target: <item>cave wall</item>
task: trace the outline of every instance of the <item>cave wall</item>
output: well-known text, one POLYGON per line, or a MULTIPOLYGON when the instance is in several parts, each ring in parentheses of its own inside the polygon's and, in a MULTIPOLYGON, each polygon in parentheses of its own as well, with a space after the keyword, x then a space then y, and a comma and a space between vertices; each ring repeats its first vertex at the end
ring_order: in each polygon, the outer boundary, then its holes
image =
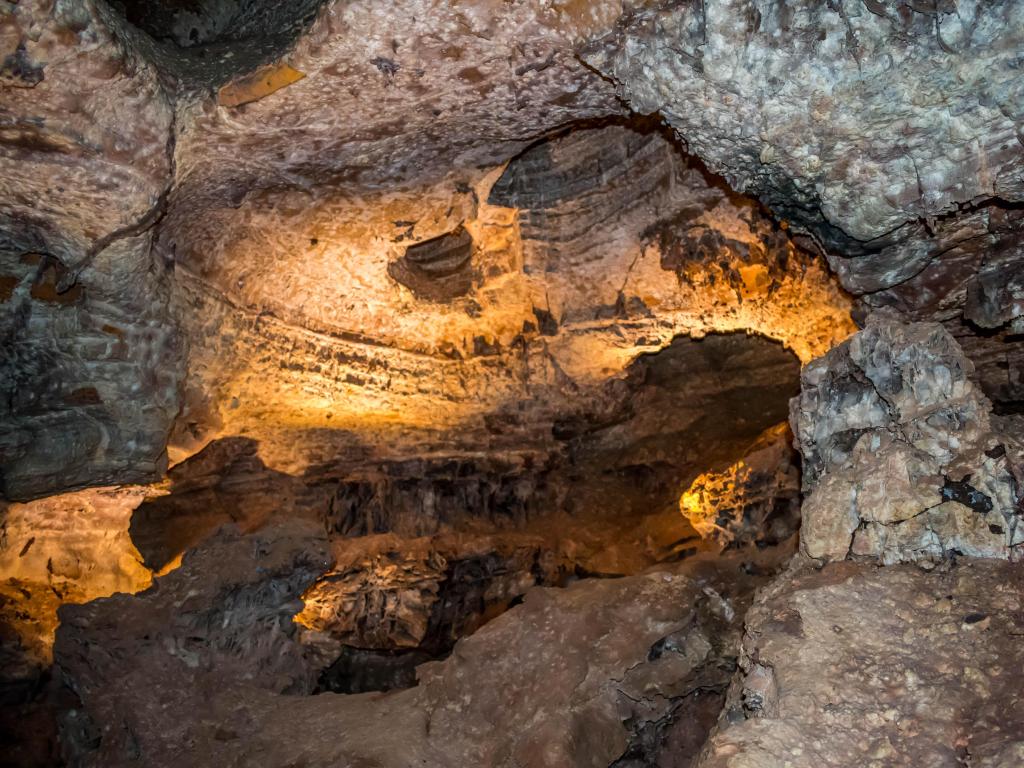
POLYGON ((156 480, 166 467, 165 448, 170 425, 177 413, 183 366, 178 330, 169 313, 169 275, 151 257, 151 227, 160 214, 172 179, 173 109, 151 66, 121 47, 92 4, 30 2, 5 10, 2 22, 4 76, 0 99, 5 114, 0 157, 0 334, 4 347, 0 362, 0 493, 12 498, 30 498, 73 487, 156 480))
MULTIPOLYGON (((1019 11, 1014 4, 898 4, 881 10, 859 2, 777 6, 753 2, 476 5, 472 10, 412 0, 386 9, 362 2, 296 6, 273 23, 284 37, 253 34, 251 26, 272 12, 259 3, 201 6, 198 14, 226 14, 210 41, 187 48, 152 36, 105 3, 23 3, 5 18, 5 100, 16 119, 4 144, 9 160, 7 327, 21 354, 5 359, 18 391, 5 422, 4 463, 10 495, 25 497, 92 482, 134 481, 159 475, 166 422, 182 407, 172 440, 172 462, 190 454, 210 438, 273 422, 326 438, 321 455, 342 450, 325 423, 324 401, 367 399, 348 416, 366 415, 371 431, 398 429, 393 443, 436 444, 436 435, 414 440, 431 414, 460 429, 480 418, 462 402, 480 397, 462 380, 487 380, 486 393, 519 386, 476 371, 427 374, 421 353, 469 359, 511 345, 526 321, 550 329, 549 315, 574 322, 594 309, 634 317, 670 304, 650 247, 581 229, 555 250, 537 229, 574 219, 612 225, 584 188, 598 154, 607 165, 608 200, 623 229, 654 236, 659 250, 708 248, 685 213, 687 188, 716 211, 710 251, 750 241, 735 217, 755 222, 760 215, 726 195, 717 204, 652 136, 618 138, 607 155, 587 148, 586 134, 561 140, 554 165, 577 166, 577 198, 535 208, 523 219, 487 201, 501 167, 541 138, 569 125, 655 112, 686 147, 735 188, 756 195, 797 235, 799 248, 823 251, 845 286, 870 307, 895 306, 909 315, 984 326, 995 340, 974 345, 988 394, 1016 408, 1017 361, 998 336, 1020 314, 1016 105, 1013 51, 1019 11), (409 247, 461 227, 480 245, 456 312, 404 292, 387 276, 409 247), (45 340, 48 307, 23 293, 46 294, 52 281, 63 321, 99 330, 84 361, 45 340), (414 370, 446 394, 418 408, 365 371, 382 366, 414 370), (265 370, 297 347, 304 383, 265 370), (29 361, 48 347, 61 375, 34 372, 29 361), (85 269, 114 241, 106 272, 85 269), (43 471, 45 459, 59 455, 72 472, 43 471), (78 434, 73 450, 52 436, 70 430, 78 434), (81 182, 37 186, 72 172, 81 182), (254 348, 277 344, 261 364, 254 348), (120 347, 106 326, 132 337, 120 347), (42 404, 22 392, 53 392, 42 404), (657 229, 674 216, 675 235, 657 229), (632 191, 616 196, 615 176, 632 191), (200 383, 179 395, 180 380, 200 383), (143 311, 145 323, 123 321, 143 311)), ((602 369, 619 370, 632 358, 619 349, 622 323, 558 334, 547 345, 568 377, 592 376, 584 361, 602 357, 602 369)), ((843 330, 793 333, 745 305, 735 324, 782 338, 807 360, 841 337, 843 330)), ((729 329, 716 310, 676 321, 672 332, 729 329)), ((760 291, 765 275, 746 264, 740 294, 760 291)), ((760 231, 756 238, 784 247, 777 234, 760 231)), ((686 300, 714 295, 707 281, 686 300)), ((308 459, 278 456, 295 469, 308 459)))
MULTIPOLYGON (((20 692, 44 676, 59 604, 142 590, 161 568, 157 589, 62 608, 58 658, 85 707, 64 706, 65 745, 84 763, 192 760, 172 754, 184 739, 221 760, 342 760, 642 764, 672 737, 700 746, 719 710, 704 764, 762 766, 835 714, 815 707, 830 677, 792 663, 812 645, 829 653, 830 675, 852 687, 850 723, 889 721, 870 704, 888 694, 884 665, 855 687, 857 622, 888 622, 887 587, 917 607, 963 556, 1018 559, 1024 296, 1021 226, 1021 7, 1015 2, 766 2, 756 0, 451 3, 434 0, 174 4, 25 0, 0 9, 0 485, 2 513, 3 647, 20 692), (792 429, 804 458, 802 551, 750 618, 751 635, 738 653, 737 608, 701 578, 697 548, 781 542, 793 528, 794 454, 771 434, 798 360, 805 366, 792 429), (440 659, 423 670, 418 688, 387 699, 294 699, 295 694, 410 685, 415 675, 398 652, 440 659), (413 739, 397 754, 372 722, 389 705, 418 734, 434 721, 456 737, 413 739), (175 729, 139 694, 167 676, 216 691, 208 700, 170 690, 175 729), (317 735, 323 713, 353 720, 353 742, 327 749, 317 735), (713 702, 692 734, 673 732, 696 691, 713 702), (551 615, 579 630, 580 654, 564 662, 551 615), (551 693, 551 730, 529 730, 539 689, 551 693), (660 576, 597 580, 557 593, 534 588, 635 573, 660 563, 660 576), (112 659, 138 651, 146 662, 113 685, 112 659), (713 635, 694 628, 693 605, 718 613, 713 635), (575 675, 552 680, 551 666, 565 662, 589 682, 583 703, 575 675), (538 664, 519 669, 515 653, 493 666, 493 647, 513 647, 538 664), (901 569, 869 570, 910 560, 936 572, 933 580, 901 569), (475 720, 453 715, 453 700, 473 700, 475 720), (605 608, 645 612, 623 626, 605 608), (373 660, 382 680, 352 682, 373 660), (814 695, 790 697, 790 679, 814 695), (778 659, 778 677, 757 659, 778 659)), ((993 566, 973 579, 989 593, 937 640, 941 654, 960 661, 970 644, 946 636, 995 628, 980 652, 998 660, 1019 606, 992 585, 1010 572, 993 566)), ((833 740, 814 764, 844 764, 867 743, 883 766, 913 755, 960 760, 971 740, 938 727, 932 744, 833 740)), ((1005 682, 967 666, 957 679, 923 665, 960 708, 947 719, 987 729, 1005 682)), ((977 751, 1007 761, 1015 748, 980 738, 977 751)), ((917 665, 924 651, 908 638, 896 656, 917 665)), ((918 628, 931 613, 903 617, 918 628)))

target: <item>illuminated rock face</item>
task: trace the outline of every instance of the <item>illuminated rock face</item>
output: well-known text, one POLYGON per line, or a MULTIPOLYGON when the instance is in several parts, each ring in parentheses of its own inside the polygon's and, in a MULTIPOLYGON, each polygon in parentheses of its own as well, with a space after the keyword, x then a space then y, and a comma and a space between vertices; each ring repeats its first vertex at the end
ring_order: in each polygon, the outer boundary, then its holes
POLYGON ((477 451, 486 448, 549 451, 551 422, 576 408, 575 402, 605 398, 601 391, 640 355, 662 349, 677 335, 743 330, 778 339, 806 361, 852 332, 847 303, 819 260, 798 248, 756 205, 737 200, 701 173, 657 127, 615 125, 578 131, 539 145, 473 186, 448 181, 419 191, 374 195, 355 207, 339 195, 276 193, 209 213, 204 222, 174 235, 180 315, 192 341, 185 406, 171 447, 186 454, 217 434, 246 434, 261 441, 260 455, 270 467, 295 474, 344 455, 357 443, 378 456, 477 451), (493 428, 498 420, 506 421, 505 436, 493 428))
MULTIPOLYGON (((607 123, 656 109, 689 149, 737 188, 757 195, 796 231, 813 233, 845 286, 870 306, 892 305, 913 316, 1010 328, 1020 317, 1017 107, 1020 89, 1014 63, 1020 12, 1013 3, 987 4, 968 19, 940 3, 930 13, 908 3, 879 12, 852 0, 834 6, 709 2, 692 7, 643 3, 480 3, 469 9, 427 0, 379 6, 373 2, 271 3, 126 4, 128 23, 104 3, 79 0, 48 14, 49 3, 21 3, 4 24, 4 104, 15 120, 6 132, 5 265, 0 274, 0 321, 18 354, 3 361, 14 389, 7 399, 0 453, 7 495, 24 498, 91 483, 153 479, 161 473, 168 424, 181 409, 171 441, 172 461, 192 453, 209 439, 259 427, 279 466, 292 469, 341 449, 336 432, 388 433, 392 447, 437 445, 437 425, 470 432, 482 412, 521 397, 518 383, 484 369, 495 352, 506 371, 525 323, 555 334, 523 369, 557 389, 569 378, 616 375, 630 360, 631 325, 650 312, 647 351, 678 333, 745 327, 782 339, 806 361, 846 335, 845 302, 777 256, 793 246, 749 205, 705 185, 653 136, 638 137, 607 123), (470 234, 473 254, 449 274, 409 267, 408 249, 460 230, 470 234), (491 194, 503 164, 547 135, 574 124, 591 127, 547 149, 531 148, 511 168, 519 183, 535 171, 559 187, 558 199, 536 204, 509 179, 491 194), (251 100, 224 96, 259 66, 269 67, 251 100), (744 262, 718 273, 714 254, 724 248, 744 262), (675 297, 654 262, 681 275, 675 297), (723 285, 741 289, 742 309, 720 295, 723 285), (794 284, 762 301, 783 272, 794 284), (297 441, 309 444, 312 457, 286 456, 297 441), (681 253, 710 256, 685 270, 681 253), (405 394, 399 382, 414 377, 426 383, 405 394), (521 195, 521 215, 504 204, 521 195), (672 333, 650 334, 667 319, 672 333)), ((1020 355, 999 337, 969 347, 988 395, 1011 410, 1020 400, 1020 355)))
POLYGON ((2 510, 3 530, 0 548, 0 594, 4 609, 0 614, 4 630, 0 651, 3 656, 3 681, 7 684, 36 678, 52 661, 51 649, 57 624, 57 608, 63 602, 80 603, 119 592, 134 593, 150 585, 151 571, 145 567, 128 531, 130 516, 148 493, 144 487, 90 489, 26 503, 5 505, 2 510))
POLYGON ((716 540, 724 546, 759 542, 763 545, 776 544, 797 532, 800 524, 800 480, 799 463, 791 445, 792 435, 784 423, 766 431, 746 452, 742 459, 721 472, 708 471, 697 477, 680 498, 680 510, 702 537, 716 540))

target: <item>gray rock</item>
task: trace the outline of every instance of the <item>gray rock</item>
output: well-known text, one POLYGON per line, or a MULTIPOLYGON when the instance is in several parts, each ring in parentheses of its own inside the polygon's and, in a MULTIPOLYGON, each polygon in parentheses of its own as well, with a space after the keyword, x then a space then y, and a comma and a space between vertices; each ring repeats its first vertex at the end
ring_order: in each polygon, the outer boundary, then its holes
POLYGON ((782 215, 816 228, 825 242, 848 247, 885 237, 913 219, 934 217, 956 209, 956 205, 987 196, 1019 201, 1024 195, 1018 170, 1024 150, 1017 139, 1024 101, 1017 62, 1024 22, 1024 10, 1015 2, 939 4, 926 8, 916 3, 874 4, 860 1, 776 3, 758 0, 708 0, 690 5, 662 4, 632 10, 611 34, 594 42, 584 56, 593 66, 613 79, 635 111, 661 113, 695 152, 739 190, 759 195, 782 215), (975 143, 979 136, 991 137, 983 146, 975 143))
POLYGON ((911 565, 878 569, 869 564, 831 563, 820 570, 799 568, 784 575, 763 591, 747 616, 740 672, 733 684, 723 715, 698 764, 702 768, 901 768, 912 765, 1010 767, 1024 761, 1024 700, 1015 671, 1024 654, 1020 641, 1022 570, 1019 564, 973 560, 927 573, 911 565))
POLYGON ((801 395, 791 402, 791 421, 804 462, 803 550, 812 557, 832 560, 854 555, 876 557, 885 563, 938 558, 957 552, 974 556, 1015 558, 1024 530, 1018 525, 1022 499, 1019 473, 1021 445, 991 423, 990 403, 971 379, 973 367, 949 333, 937 323, 906 324, 874 315, 864 330, 803 369, 801 395))
POLYGON ((113 767, 141 763, 154 766, 235 765, 241 766, 352 765, 447 767, 458 765, 525 766, 607 766, 623 754, 648 725, 671 723, 672 713, 697 691, 724 688, 740 624, 721 592, 729 591, 742 610, 751 587, 736 588, 743 577, 736 561, 672 564, 632 578, 583 580, 563 589, 535 589, 518 605, 457 644, 450 658, 419 667, 417 688, 385 694, 303 696, 316 654, 299 643, 292 620, 297 595, 330 565, 319 534, 307 526, 290 524, 242 537, 226 528, 186 557, 180 569, 158 579, 151 590, 62 608, 55 655, 64 677, 83 700, 75 721, 94 724, 73 732, 103 735, 70 744, 80 765, 113 767))

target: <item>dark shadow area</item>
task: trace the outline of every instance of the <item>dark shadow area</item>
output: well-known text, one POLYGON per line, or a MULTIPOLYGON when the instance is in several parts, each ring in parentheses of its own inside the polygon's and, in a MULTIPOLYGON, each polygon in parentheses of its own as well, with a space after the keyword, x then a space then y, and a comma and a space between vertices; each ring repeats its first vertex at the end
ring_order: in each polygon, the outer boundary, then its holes
POLYGON ((127 46, 155 64, 171 82, 187 89, 216 87, 239 75, 276 60, 286 54, 305 30, 309 28, 325 0, 288 0, 282 3, 271 0, 106 0, 107 19, 120 33, 127 46))
MULTIPOLYGON (((470 459, 457 456, 373 463, 340 476, 312 471, 301 478, 268 469, 259 458, 257 441, 245 438, 221 439, 170 471, 171 493, 143 502, 132 517, 130 535, 150 568, 159 569, 230 522, 244 531, 258 531, 274 521, 298 517, 317 522, 331 541, 339 563, 306 595, 307 603, 326 608, 302 623, 333 639, 337 651, 319 679, 316 690, 349 693, 400 688, 415 684, 415 668, 424 661, 445 658, 456 643, 511 607, 533 586, 560 586, 583 577, 631 574, 656 562, 677 562, 707 548, 679 512, 679 496, 699 473, 727 466, 756 444, 761 434, 786 419, 789 399, 798 390, 799 364, 794 354, 766 338, 737 333, 695 339, 680 336, 661 352, 640 356, 603 399, 619 405, 595 414, 584 399, 577 413, 550 426, 560 448, 544 463, 524 466, 500 455, 470 459)), ((776 544, 793 534, 792 497, 766 501, 770 519, 782 521, 750 535, 762 545, 776 544)))

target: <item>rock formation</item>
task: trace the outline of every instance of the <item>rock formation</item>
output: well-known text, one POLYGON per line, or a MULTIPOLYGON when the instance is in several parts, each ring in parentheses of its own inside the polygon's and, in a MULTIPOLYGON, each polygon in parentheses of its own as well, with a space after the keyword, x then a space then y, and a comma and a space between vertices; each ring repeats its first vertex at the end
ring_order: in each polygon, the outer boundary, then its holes
POLYGON ((737 589, 741 601, 763 577, 742 576, 737 560, 709 560, 695 572, 688 563, 664 566, 642 576, 581 581, 566 588, 531 590, 524 603, 457 644, 451 658, 418 668, 418 687, 389 694, 300 696, 312 690, 308 667, 315 655, 286 620, 303 585, 329 566, 329 558, 316 529, 291 526, 243 536, 226 529, 188 555, 179 569, 159 579, 151 590, 62 608, 62 633, 55 652, 85 707, 74 712, 75 733, 87 736, 70 744, 80 765, 194 765, 198 759, 213 764, 293 765, 297 758, 321 764, 427 765, 606 765, 643 756, 650 729, 665 730, 697 691, 724 690, 731 670, 729 634, 739 631, 737 608, 718 592, 737 589), (343 729, 343 739, 321 737, 327 722, 343 729), (117 721, 119 727, 97 739, 98 724, 117 721), (152 697, 153 689, 166 690, 166 696, 152 697))
POLYGON ((702 537, 715 539, 725 546, 736 546, 753 542, 775 545, 795 534, 800 525, 800 475, 798 458, 791 445, 792 434, 785 424, 768 429, 745 453, 742 459, 720 472, 709 471, 696 478, 680 498, 680 510, 702 537))
POLYGON ((805 496, 801 548, 813 558, 841 559, 849 555, 876 557, 885 563, 943 558, 951 554, 1018 559, 1024 531, 1018 527, 1024 499, 1021 442, 998 428, 988 400, 971 380, 972 364, 943 326, 927 323, 908 325, 880 318, 871 320, 865 329, 803 369, 801 396, 793 401, 791 418, 802 455, 805 496))
POLYGON ((1020 757, 1011 642, 1024 508, 1024 5, 1010 0, 514 0, 296 0, 23 0, 0 4, 0 658, 0 735, 15 765, 275 765, 688 766, 1011 764, 1020 757))
POLYGON ((976 560, 930 574, 906 565, 879 569, 866 564, 838 563, 777 580, 749 613, 741 660, 742 673, 730 691, 725 715, 698 764, 703 768, 772 768, 776 766, 947 765, 1011 766, 1024 759, 1024 721, 1020 689, 1011 671, 1021 652, 1021 568, 1007 562, 976 560))

